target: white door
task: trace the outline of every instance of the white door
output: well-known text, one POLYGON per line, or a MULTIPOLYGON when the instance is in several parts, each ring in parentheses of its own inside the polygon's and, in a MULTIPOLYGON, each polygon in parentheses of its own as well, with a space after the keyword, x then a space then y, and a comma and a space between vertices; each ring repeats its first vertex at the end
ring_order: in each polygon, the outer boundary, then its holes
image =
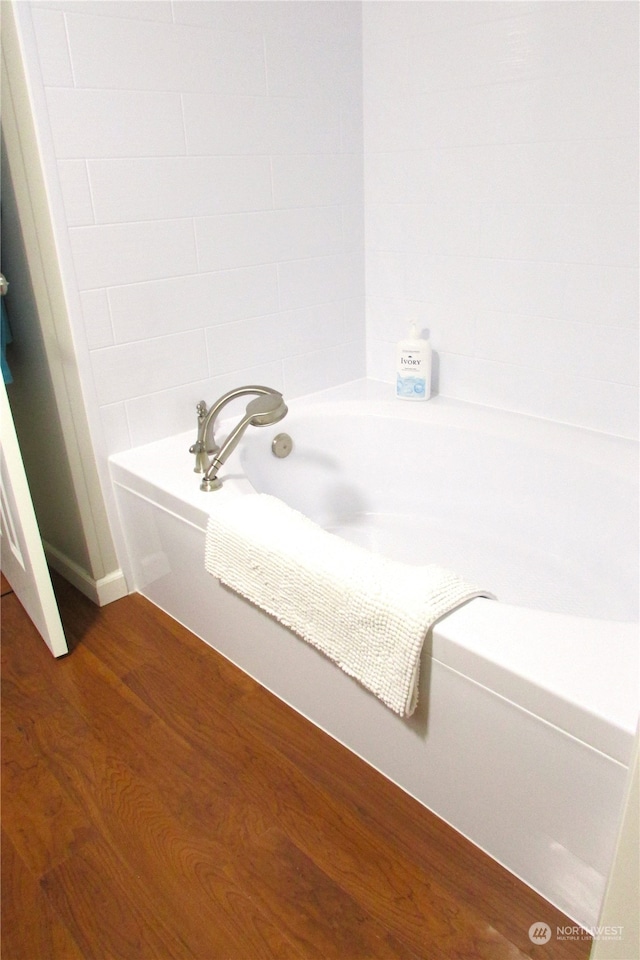
POLYGON ((54 656, 58 657, 67 653, 68 649, 44 553, 4 382, 0 376, 0 535, 1 552, 0 567, 10 583, 15 593, 54 656))

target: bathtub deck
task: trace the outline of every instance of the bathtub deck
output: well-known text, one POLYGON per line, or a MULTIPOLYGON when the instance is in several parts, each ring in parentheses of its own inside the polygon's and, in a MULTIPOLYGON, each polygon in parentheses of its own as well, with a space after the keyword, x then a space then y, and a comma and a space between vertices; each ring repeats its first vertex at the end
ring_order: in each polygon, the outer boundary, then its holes
MULTIPOLYGON (((572 925, 561 913, 375 771, 287 707, 138 594, 98 609, 71 587, 56 579, 56 588, 72 654, 59 662, 52 659, 11 592, 3 598, 3 960, 100 957, 215 960, 244 960, 275 957, 298 960, 484 957, 499 960, 538 955, 527 934, 531 924, 572 925)), ((588 957, 590 940, 553 941, 553 960, 588 957)))

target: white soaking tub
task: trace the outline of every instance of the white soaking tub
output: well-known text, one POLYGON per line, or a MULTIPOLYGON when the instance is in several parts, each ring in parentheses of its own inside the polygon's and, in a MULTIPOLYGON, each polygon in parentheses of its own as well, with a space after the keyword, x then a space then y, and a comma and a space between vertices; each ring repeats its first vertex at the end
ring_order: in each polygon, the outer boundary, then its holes
MULTIPOLYGON (((361 381, 290 402, 288 416, 274 427, 250 428, 222 471, 223 489, 203 494, 188 451, 196 430, 111 457, 111 469, 129 555, 131 585, 268 688, 390 778, 584 927, 596 924, 612 857, 638 715, 638 638, 637 447, 632 441, 442 398, 412 405, 395 400, 388 385, 361 381), (400 718, 316 650, 204 571, 204 547, 208 510, 212 499, 237 497, 258 491, 275 495, 331 531, 402 562, 444 565, 496 595, 498 601, 476 598, 439 621, 425 641, 418 708, 410 719, 400 718), (293 439, 293 453, 279 460, 270 451, 274 435, 285 432, 293 439)), ((221 436, 236 420, 220 424, 221 436)))

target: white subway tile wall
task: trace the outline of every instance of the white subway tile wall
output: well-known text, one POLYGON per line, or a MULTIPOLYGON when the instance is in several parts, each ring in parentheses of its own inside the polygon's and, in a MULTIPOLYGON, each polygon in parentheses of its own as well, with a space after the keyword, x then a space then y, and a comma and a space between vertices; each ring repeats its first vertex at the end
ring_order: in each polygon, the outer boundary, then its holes
POLYGON ((68 238, 82 316, 71 316, 89 365, 82 370, 99 408, 104 450, 111 452, 192 426, 194 405, 242 382, 265 380, 291 397, 365 375, 393 382, 395 345, 410 317, 431 334, 435 353, 434 386, 443 394, 624 435, 636 433, 638 405, 638 9, 634 2, 592 3, 304 0, 183 0, 45 1, 19 4, 21 21, 35 34, 37 53, 29 68, 31 82, 43 90, 38 124, 49 130, 64 219, 54 226, 68 238))
POLYGON ((391 381, 394 375, 393 344, 404 335, 409 317, 430 333, 436 357, 435 386, 442 394, 629 436, 637 433, 638 395, 638 6, 634 3, 375 3, 363 5, 367 367, 370 377, 391 381))
POLYGON ((32 82, 42 82, 44 115, 38 118, 50 134, 65 223, 55 225, 66 234, 82 316, 71 318, 86 346, 91 392, 99 409, 104 450, 112 452, 193 426, 196 405, 242 383, 263 381, 293 396, 365 375, 361 4, 346 2, 294 3, 250 2, 67 2, 47 0, 18 6, 23 23, 30 18, 40 63, 30 63, 32 82))
MULTIPOLYGON (((89 160, 95 158, 166 157, 186 155, 182 103, 180 94, 167 92, 131 91, 52 87, 46 87, 49 125, 52 133, 55 155, 58 160, 73 159, 89 160)), ((97 24, 101 26, 104 17, 96 17, 97 24)), ((34 14, 36 21, 40 11, 36 10, 34 14)))

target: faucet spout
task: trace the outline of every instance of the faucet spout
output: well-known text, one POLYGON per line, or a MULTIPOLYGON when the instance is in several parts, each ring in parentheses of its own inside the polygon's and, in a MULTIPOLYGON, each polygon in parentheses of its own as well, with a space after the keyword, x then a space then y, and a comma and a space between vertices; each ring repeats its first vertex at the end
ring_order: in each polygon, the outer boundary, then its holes
POLYGON ((277 422, 285 416, 288 410, 281 393, 271 388, 254 385, 229 391, 216 401, 208 411, 203 401, 198 406, 198 434, 196 442, 190 448, 190 452, 195 454, 196 458, 195 472, 205 472, 200 488, 204 491, 219 489, 222 483, 218 477, 218 471, 236 447, 248 426, 266 426, 277 422), (223 408, 234 399, 247 395, 254 395, 254 399, 248 403, 245 414, 228 435, 223 444, 219 446, 213 442, 213 432, 216 418, 223 408), (209 454, 213 454, 213 459, 209 460, 209 454))

